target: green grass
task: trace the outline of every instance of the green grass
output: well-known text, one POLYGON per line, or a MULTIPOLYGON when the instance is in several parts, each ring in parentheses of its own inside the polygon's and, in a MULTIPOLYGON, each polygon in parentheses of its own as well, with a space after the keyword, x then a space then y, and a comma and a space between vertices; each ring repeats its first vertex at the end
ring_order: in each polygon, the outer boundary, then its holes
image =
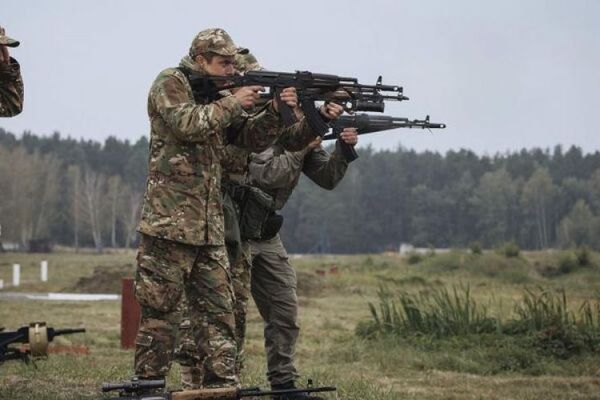
MULTIPOLYGON (((443 329, 463 329, 464 322, 475 323, 481 315, 507 323, 506 315, 516 319, 515 307, 529 288, 536 296, 538 285, 558 297, 564 289, 567 309, 580 323, 595 327, 598 323, 598 312, 594 302, 600 290, 600 272, 597 266, 598 253, 589 253, 589 265, 562 274, 545 274, 545 268, 559 268, 561 252, 530 253, 521 251, 517 258, 491 252, 477 253, 458 251, 428 255, 413 264, 394 254, 362 256, 317 256, 293 257, 291 262, 299 270, 300 319, 301 333, 297 351, 297 363, 304 380, 312 377, 317 384, 338 385, 338 394, 326 397, 353 400, 427 399, 596 399, 600 390, 600 359, 597 353, 589 350, 569 353, 564 358, 553 346, 560 337, 542 334, 547 330, 509 335, 491 331, 466 330, 457 335, 432 335, 419 332, 403 336, 388 334, 366 339, 355 334, 357 324, 373 318, 367 303, 378 304, 380 287, 383 283, 391 293, 402 292, 414 301, 429 294, 429 304, 447 305, 463 312, 456 315, 449 309, 437 316, 445 324, 443 329), (468 300, 460 296, 468 286, 468 300)), ((12 329, 36 320, 44 320, 55 327, 86 326, 87 334, 56 338, 55 345, 88 345, 90 355, 51 354, 48 359, 37 362, 38 369, 16 362, 0 365, 0 399, 98 399, 100 383, 120 380, 132 376, 133 351, 119 349, 120 321, 120 304, 116 302, 85 303, 1 300, 0 324, 12 329)), ((130 269, 134 262, 134 252, 104 255, 64 253, 44 255, 0 254, 0 278, 10 283, 11 263, 22 263, 24 284, 16 290, 24 292, 74 291, 81 277, 91 277, 103 270, 130 269), (39 260, 48 258, 50 265, 50 283, 39 283, 39 260)), ((242 377, 243 384, 266 386, 261 319, 252 303, 248 315, 247 364, 242 377)), ((178 387, 178 371, 175 365, 169 380, 170 389, 178 387)))

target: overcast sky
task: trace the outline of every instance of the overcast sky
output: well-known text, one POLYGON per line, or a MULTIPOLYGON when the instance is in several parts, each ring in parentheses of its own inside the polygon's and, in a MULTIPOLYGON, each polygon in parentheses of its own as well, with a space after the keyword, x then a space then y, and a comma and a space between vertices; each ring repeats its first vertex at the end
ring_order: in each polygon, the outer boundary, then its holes
POLYGON ((0 126, 19 135, 25 130, 47 136, 58 130, 62 135, 103 141, 108 135, 133 140, 149 133, 146 109, 147 91, 160 69, 178 64, 197 32, 208 27, 226 28, 238 45, 250 48, 265 67, 277 71, 306 70, 357 77, 362 83, 374 83, 378 75, 383 75, 384 83, 402 85, 411 101, 386 105, 386 114, 419 119, 430 113, 432 121, 448 123, 447 130, 430 132, 399 130, 360 137, 362 145, 370 143, 376 148, 396 148, 399 144, 420 150, 472 149, 482 154, 523 148, 579 145, 586 151, 599 150, 600 72, 600 1, 589 0, 555 1, 528 0, 478 1, 347 1, 331 0, 291 2, 287 1, 49 1, 3 0, 0 23, 9 35, 21 41, 21 46, 10 52, 22 65, 26 93, 25 110, 16 118, 0 120, 0 126))

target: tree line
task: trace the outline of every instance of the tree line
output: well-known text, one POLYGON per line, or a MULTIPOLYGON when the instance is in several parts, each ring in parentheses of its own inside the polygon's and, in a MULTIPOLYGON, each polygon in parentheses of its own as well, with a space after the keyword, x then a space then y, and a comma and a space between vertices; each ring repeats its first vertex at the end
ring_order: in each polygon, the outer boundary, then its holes
MULTIPOLYGON (((282 236, 289 250, 295 252, 361 253, 397 250, 400 243, 438 247, 465 247, 477 242, 488 249, 512 240, 523 248, 536 249, 585 245, 600 250, 600 152, 584 153, 580 147, 550 149, 529 149, 492 155, 480 155, 465 149, 445 153, 416 151, 400 147, 395 150, 374 151, 370 148, 360 148, 360 159, 351 164, 344 179, 334 191, 324 191, 304 177, 283 211, 285 220, 282 236)), ((57 244, 75 247, 133 247, 137 239, 135 231, 138 220, 147 171, 148 140, 143 136, 134 143, 109 136, 103 143, 62 137, 59 133, 44 137, 27 132, 19 137, 0 128, 0 240, 20 243, 24 247, 32 239, 46 238, 57 244)))

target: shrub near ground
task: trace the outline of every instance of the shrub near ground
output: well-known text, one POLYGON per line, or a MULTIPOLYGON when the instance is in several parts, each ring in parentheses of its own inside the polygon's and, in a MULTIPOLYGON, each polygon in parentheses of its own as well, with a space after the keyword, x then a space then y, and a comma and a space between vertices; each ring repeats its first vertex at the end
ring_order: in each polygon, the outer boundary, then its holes
MULTIPOLYGON (((409 398, 428 399, 451 398, 469 399, 532 398, 595 398, 600 388, 600 371, 597 355, 586 352, 565 358, 550 357, 542 350, 524 346, 533 336, 500 335, 495 332, 438 337, 420 333, 408 336, 386 335, 368 339, 354 334, 358 323, 371 319, 368 303, 378 304, 377 293, 382 283, 411 295, 454 287, 469 287, 472 299, 486 308, 491 319, 513 313, 515 300, 522 299, 525 289, 542 285, 550 290, 565 289, 569 305, 576 306, 593 297, 599 288, 597 267, 591 266, 553 277, 540 274, 535 262, 541 253, 523 253, 507 261, 500 254, 485 252, 481 255, 455 251, 450 253, 427 256, 412 265, 396 255, 298 257, 292 259, 303 285, 299 290, 301 335, 298 351, 298 363, 304 379, 310 377, 323 384, 336 384, 339 390, 336 398, 370 400, 409 398)), ((89 333, 56 339, 58 344, 87 344, 92 352, 87 356, 54 354, 47 360, 38 362, 38 370, 13 361, 0 366, 0 399, 91 399, 100 397, 98 387, 103 382, 117 380, 131 376, 133 352, 118 350, 120 307, 119 302, 78 303, 3 301, 0 310, 0 324, 13 329, 34 320, 45 320, 55 326, 86 326, 89 333)), ((90 255, 54 254, 51 263, 57 273, 49 284, 54 290, 66 290, 73 287, 81 276, 93 276, 97 268, 110 270, 134 261, 132 254, 97 256, 90 255)), ((245 385, 265 385, 261 320, 252 304, 248 317, 247 366, 241 379, 245 385)), ((20 255, 0 255, 0 274, 8 275, 3 266, 15 261, 20 255)), ((18 289, 24 291, 45 290, 41 283, 31 282, 18 289)), ((177 367, 170 378, 172 388, 177 386, 177 367)), ((24 271, 33 278, 36 271, 24 271)), ((31 259, 32 269, 38 260, 31 259)))

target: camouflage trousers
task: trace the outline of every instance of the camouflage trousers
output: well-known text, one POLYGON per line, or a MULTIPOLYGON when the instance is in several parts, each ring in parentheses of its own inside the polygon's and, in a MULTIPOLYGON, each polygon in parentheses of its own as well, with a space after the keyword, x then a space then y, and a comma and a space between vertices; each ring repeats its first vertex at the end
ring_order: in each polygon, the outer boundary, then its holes
POLYGON ((181 319, 179 305, 182 298, 187 298, 190 321, 189 332, 194 344, 193 361, 195 367, 202 371, 202 379, 204 387, 219 387, 237 385, 235 366, 237 351, 235 336, 235 323, 233 309, 233 290, 225 246, 193 246, 142 235, 137 257, 138 266, 136 276, 135 293, 142 310, 141 323, 136 340, 135 363, 135 372, 137 376, 145 378, 166 376, 170 368, 181 319))
POLYGON ((300 329, 297 322, 298 311, 297 284, 296 272, 289 262, 289 257, 278 234, 272 239, 256 241, 250 241, 252 261, 251 293, 264 323, 264 332, 265 348, 267 356, 267 377, 271 385, 282 384, 297 380, 299 376, 294 363, 295 349, 300 329))
MULTIPOLYGON (((250 245, 246 242, 242 242, 241 250, 242 254, 235 260, 231 261, 231 272, 234 294, 233 310, 235 319, 235 339, 238 351, 235 362, 235 373, 239 376, 244 365, 244 346, 246 330, 246 318, 248 303, 250 296, 250 245)), ((204 372, 194 364, 195 354, 196 350, 191 332, 192 321, 188 310, 187 300, 184 296, 180 302, 179 307, 180 312, 183 317, 179 331, 179 342, 176 348, 176 359, 182 367, 181 381, 184 389, 195 389, 203 386, 202 377, 204 372)))

